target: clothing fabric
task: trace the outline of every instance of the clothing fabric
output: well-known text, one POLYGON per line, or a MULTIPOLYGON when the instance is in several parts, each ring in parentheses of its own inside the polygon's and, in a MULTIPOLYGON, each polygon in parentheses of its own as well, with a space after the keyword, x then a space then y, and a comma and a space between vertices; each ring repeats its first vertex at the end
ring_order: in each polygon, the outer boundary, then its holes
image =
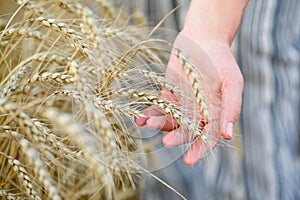
POLYGON ((170 14, 170 16, 165 19, 162 25, 163 28, 169 28, 177 31, 181 29, 183 25, 184 21, 184 17, 186 13, 189 6, 189 0, 144 0, 136 1, 134 0, 134 4, 130 4, 134 6, 147 16, 148 24, 150 27, 154 27, 163 18, 167 15, 170 14), (176 9, 173 11, 172 13, 172 9, 176 9))
POLYGON ((241 116, 241 131, 243 134, 243 172, 246 191, 248 199, 272 199, 293 200, 300 199, 300 180, 298 151, 299 141, 300 69, 300 20, 300 1, 296 0, 267 0, 263 1, 250 1, 244 16, 240 29, 238 40, 237 57, 243 73, 245 81, 245 86, 242 111, 241 116))

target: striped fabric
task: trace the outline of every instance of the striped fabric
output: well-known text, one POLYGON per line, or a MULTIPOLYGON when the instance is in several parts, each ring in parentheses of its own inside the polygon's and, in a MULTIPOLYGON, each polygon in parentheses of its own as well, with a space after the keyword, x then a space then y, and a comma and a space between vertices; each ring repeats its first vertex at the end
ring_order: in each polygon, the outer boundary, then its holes
POLYGON ((245 78, 245 84, 244 99, 241 118, 241 130, 243 134, 243 143, 244 151, 243 161, 244 179, 246 186, 246 191, 248 199, 270 199, 295 200, 300 199, 300 185, 299 158, 297 154, 299 138, 300 72, 300 0, 265 0, 263 1, 250 1, 242 23, 238 40, 238 50, 237 58, 245 78))
MULTIPOLYGON (((242 200, 246 199, 253 200, 300 200, 299 142, 300 84, 300 0, 250 0, 236 40, 236 51, 237 59, 245 79, 245 86, 242 111, 240 121, 240 127, 242 134, 241 140, 243 146, 242 153, 231 148, 218 147, 209 157, 192 168, 184 166, 182 158, 177 159, 173 164, 154 173, 170 184, 190 200, 214 200, 242 200)), ((176 194, 152 179, 147 179, 142 199, 151 200, 180 199, 176 194)), ((170 10, 173 5, 171 0, 157 1, 149 0, 143 5, 150 6, 148 13, 152 21, 157 15, 166 14, 166 10, 162 11, 162 8, 170 10), (156 5, 166 4, 164 7, 156 5)), ((178 154, 180 147, 155 155, 157 162, 161 163, 167 158, 171 158, 178 154)), ((182 23, 183 12, 177 16, 182 18, 174 21, 182 23)))
POLYGON ((174 8, 178 6, 180 6, 177 10, 164 21, 163 26, 165 28, 170 28, 174 30, 180 30, 182 26, 184 21, 184 17, 189 5, 189 0, 131 0, 131 2, 135 2, 135 5, 134 3, 130 4, 137 7, 136 8, 145 13, 147 17, 149 22, 149 26, 154 26, 164 17, 174 8))

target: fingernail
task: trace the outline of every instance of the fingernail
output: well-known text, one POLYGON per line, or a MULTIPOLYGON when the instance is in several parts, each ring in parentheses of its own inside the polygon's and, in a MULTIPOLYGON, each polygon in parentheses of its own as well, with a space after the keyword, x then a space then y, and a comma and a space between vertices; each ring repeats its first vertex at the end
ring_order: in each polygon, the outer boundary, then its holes
POLYGON ((144 126, 146 123, 148 119, 149 118, 138 117, 140 118, 136 118, 135 121, 138 126, 144 126))
POLYGON ((226 132, 232 139, 233 133, 233 124, 234 123, 230 122, 227 124, 227 128, 226 132))

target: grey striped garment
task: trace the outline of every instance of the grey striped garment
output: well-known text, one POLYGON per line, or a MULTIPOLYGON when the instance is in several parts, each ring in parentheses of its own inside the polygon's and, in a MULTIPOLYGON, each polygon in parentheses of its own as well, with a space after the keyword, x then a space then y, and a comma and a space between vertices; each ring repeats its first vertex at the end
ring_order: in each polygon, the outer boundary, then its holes
POLYGON ((300 72, 300 0, 265 0, 263 1, 250 1, 243 20, 238 40, 237 58, 245 78, 245 83, 244 100, 241 118, 241 130, 243 134, 243 170, 246 192, 248 199, 265 199, 300 200, 300 181, 298 147, 299 140, 300 72))
POLYGON ((189 0, 128 0, 132 3, 130 4, 135 7, 144 13, 147 17, 148 22, 150 27, 154 26, 174 8, 178 6, 180 7, 174 11, 172 15, 170 15, 165 21, 164 19, 163 27, 166 28, 170 28, 174 30, 180 30, 184 22, 184 17, 187 11, 189 4, 189 0))
MULTIPOLYGON (((176 161, 167 167, 155 172, 156 174, 189 199, 194 200, 227 200, 245 199, 256 200, 300 200, 300 192, 299 147, 300 79, 300 0, 250 0, 235 42, 237 59, 245 79, 245 86, 242 111, 240 121, 241 137, 234 138, 242 141, 242 152, 231 148, 219 146, 211 155, 193 167, 185 167, 182 158, 175 157, 183 151, 180 147, 154 154, 155 159, 159 165, 172 158, 176 161)), ((152 179, 147 179, 145 186, 142 199, 152 200, 181 199, 176 194, 152 179)), ((165 13, 174 5, 174 1, 169 0, 161 1, 148 0, 144 1, 144 5, 149 6, 148 13, 153 21, 158 20, 154 17, 159 14, 158 19, 165 13)), ((180 11, 176 16, 182 19, 170 18, 168 25, 172 26, 177 23, 181 23, 178 27, 182 25, 184 12, 180 11)))

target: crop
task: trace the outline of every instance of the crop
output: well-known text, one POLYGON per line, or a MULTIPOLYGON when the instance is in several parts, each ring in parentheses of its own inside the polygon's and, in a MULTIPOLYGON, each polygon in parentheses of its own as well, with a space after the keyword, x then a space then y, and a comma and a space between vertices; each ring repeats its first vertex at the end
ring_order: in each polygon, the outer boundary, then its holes
MULTIPOLYGON (((28 1, 17 0, 18 8, 1 27, 0 38, 0 164, 1 169, 0 186, 0 196, 11 199, 133 199, 138 197, 142 186, 141 172, 154 176, 144 168, 142 163, 150 162, 143 156, 146 148, 141 139, 140 129, 135 125, 134 118, 144 117, 143 110, 150 106, 156 106, 176 120, 177 123, 191 131, 201 133, 182 109, 175 104, 160 98, 160 92, 163 88, 181 97, 188 97, 186 93, 166 81, 164 74, 171 45, 162 39, 151 38, 152 32, 143 29, 144 20, 137 12, 130 15, 126 10, 104 0, 86 1, 51 0, 41 1, 36 0, 28 1)), ((197 100, 204 113, 208 112, 193 72, 187 59, 178 52, 178 56, 185 65, 188 77, 192 82, 197 100)))

